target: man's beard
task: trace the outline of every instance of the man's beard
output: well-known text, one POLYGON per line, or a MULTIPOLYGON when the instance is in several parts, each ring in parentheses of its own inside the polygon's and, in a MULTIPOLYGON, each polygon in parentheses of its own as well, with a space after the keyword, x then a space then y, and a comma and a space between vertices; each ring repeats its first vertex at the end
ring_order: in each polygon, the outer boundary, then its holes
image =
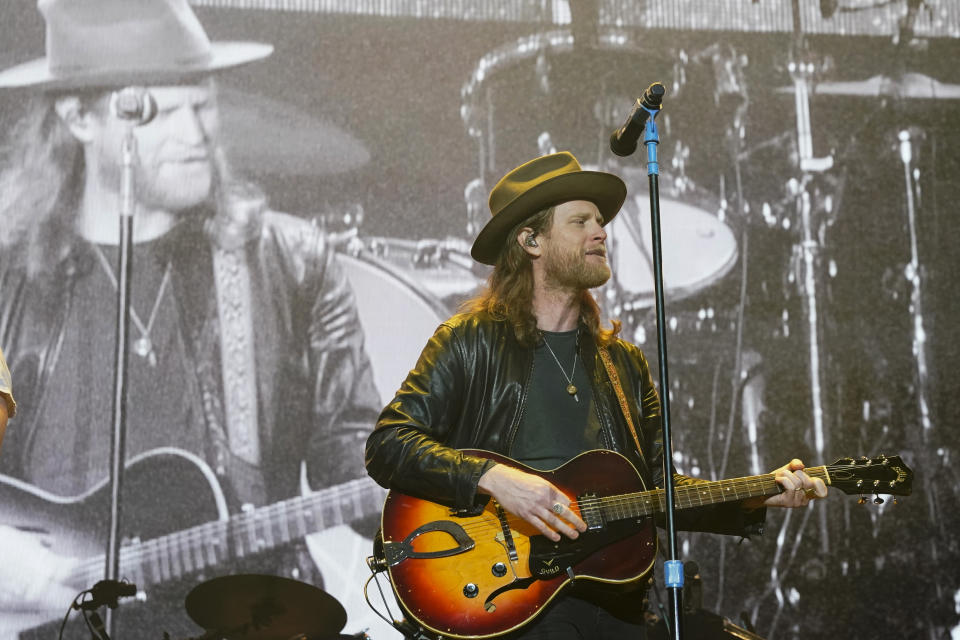
POLYGON ((610 269, 606 262, 596 262, 588 261, 585 255, 571 251, 552 250, 548 249, 544 255, 546 259, 546 279, 551 285, 566 289, 585 290, 601 286, 607 282, 611 275, 610 269))
MULTIPOLYGON (((136 199, 139 205, 165 210, 173 213, 190 210, 211 199, 214 178, 212 165, 192 167, 172 164, 168 167, 147 166, 141 165, 135 176, 136 199)), ((122 176, 122 167, 114 162, 101 162, 99 168, 99 178, 102 184, 115 185, 120 188, 122 176)))

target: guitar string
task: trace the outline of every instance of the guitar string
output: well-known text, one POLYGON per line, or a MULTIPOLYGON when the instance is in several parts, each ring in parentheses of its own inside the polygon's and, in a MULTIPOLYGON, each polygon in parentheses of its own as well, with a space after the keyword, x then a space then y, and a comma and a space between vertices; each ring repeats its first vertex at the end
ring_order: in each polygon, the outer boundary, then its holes
MULTIPOLYGON (((159 573, 181 575, 223 561, 215 557, 210 562, 208 545, 212 542, 210 534, 219 534, 214 555, 222 551, 222 544, 230 541, 220 537, 232 532, 235 543, 248 542, 244 538, 257 537, 250 544, 255 547, 265 538, 279 538, 282 543, 299 536, 299 526, 293 527, 295 535, 291 535, 290 527, 285 531, 275 531, 267 516, 285 512, 289 514, 306 511, 303 507, 318 496, 314 495, 295 498, 262 508, 258 517, 239 514, 233 522, 216 521, 195 526, 184 531, 146 541, 138 549, 121 548, 121 561, 142 564, 144 557, 168 567, 158 566, 159 573), (191 561, 164 562, 156 551, 163 551, 164 546, 169 556, 183 555, 191 561), (266 536, 259 535, 258 529, 268 532, 266 536), (197 556, 201 558, 200 562, 194 561, 197 556)), ((614 496, 586 499, 573 503, 582 509, 598 503, 607 510, 628 508, 643 502, 655 502, 662 510, 665 494, 663 488, 614 496)), ((770 479, 775 481, 772 474, 720 481, 706 491, 707 498, 728 495, 719 485, 726 487, 747 487, 751 485, 769 485, 770 479)), ((358 484, 345 489, 324 490, 323 498, 332 502, 339 498, 354 498, 373 489, 364 478, 358 484)), ((703 488, 700 484, 677 486, 678 500, 687 499, 690 507, 695 505, 694 497, 702 499, 703 488)), ((491 515, 486 521, 463 525, 465 531, 479 533, 486 529, 497 532, 501 529, 499 520, 491 515)), ((74 575, 88 575, 103 559, 102 555, 80 563, 74 575)), ((806 470, 817 477, 827 478, 826 467, 814 467, 806 470)), ((863 465, 832 465, 835 471, 863 468, 863 465)), ((507 514, 507 523, 522 523, 522 519, 507 514)), ((138 571, 145 572, 150 568, 143 567, 138 571)), ((304 531, 308 525, 304 515, 304 531)), ((256 553, 260 549, 253 549, 248 553, 256 553)))

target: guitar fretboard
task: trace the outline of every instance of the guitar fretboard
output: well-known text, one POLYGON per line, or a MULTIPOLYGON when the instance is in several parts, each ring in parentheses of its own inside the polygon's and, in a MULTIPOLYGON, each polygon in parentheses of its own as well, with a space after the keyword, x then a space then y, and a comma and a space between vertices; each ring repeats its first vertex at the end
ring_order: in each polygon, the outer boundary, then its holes
MULTIPOLYGON (((674 501, 676 508, 683 509, 762 496, 770 496, 782 492, 772 473, 711 482, 704 482, 674 487, 674 501)), ((650 516, 666 511, 666 495, 663 488, 649 491, 624 494, 580 501, 579 506, 584 519, 589 524, 650 516)), ((804 469, 811 478, 820 478, 829 484, 829 475, 825 466, 804 469)))

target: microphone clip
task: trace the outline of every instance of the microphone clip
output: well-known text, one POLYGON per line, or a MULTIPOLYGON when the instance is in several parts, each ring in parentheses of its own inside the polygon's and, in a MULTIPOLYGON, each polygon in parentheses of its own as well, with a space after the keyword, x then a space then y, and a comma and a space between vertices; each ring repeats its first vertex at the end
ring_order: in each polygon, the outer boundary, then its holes
POLYGON ((106 605, 112 609, 117 608, 119 598, 136 596, 137 588, 135 584, 116 580, 100 580, 87 592, 91 595, 90 599, 73 603, 72 608, 76 610, 92 611, 106 605))

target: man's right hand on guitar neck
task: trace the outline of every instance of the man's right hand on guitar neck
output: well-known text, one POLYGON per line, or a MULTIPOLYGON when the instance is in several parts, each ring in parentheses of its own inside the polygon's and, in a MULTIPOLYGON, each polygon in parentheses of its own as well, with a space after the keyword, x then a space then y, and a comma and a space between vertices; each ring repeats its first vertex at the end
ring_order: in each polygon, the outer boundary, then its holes
POLYGON ((496 464, 484 473, 479 480, 478 489, 480 493, 491 495, 506 511, 520 517, 555 542, 560 540, 560 533, 572 539, 578 538, 580 532, 586 531, 586 524, 570 507, 570 499, 550 482, 538 476, 501 464, 496 464), (556 505, 560 505, 559 513, 554 511, 556 505))

